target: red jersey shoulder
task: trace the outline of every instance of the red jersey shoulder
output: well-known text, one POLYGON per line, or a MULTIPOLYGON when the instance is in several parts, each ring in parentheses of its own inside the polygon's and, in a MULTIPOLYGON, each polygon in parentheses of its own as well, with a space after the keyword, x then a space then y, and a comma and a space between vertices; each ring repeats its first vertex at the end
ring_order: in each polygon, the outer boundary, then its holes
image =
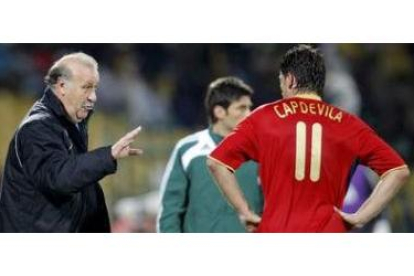
POLYGON ((348 126, 356 131, 359 131, 366 130, 375 132, 371 126, 363 120, 357 116, 351 113, 349 113, 345 111, 343 111, 346 115, 347 113, 347 120, 346 122, 348 126))
POLYGON ((281 99, 270 103, 264 104, 256 108, 251 114, 253 117, 253 115, 256 116, 268 111, 273 110, 274 105, 275 105, 284 101, 285 101, 285 99, 281 99))

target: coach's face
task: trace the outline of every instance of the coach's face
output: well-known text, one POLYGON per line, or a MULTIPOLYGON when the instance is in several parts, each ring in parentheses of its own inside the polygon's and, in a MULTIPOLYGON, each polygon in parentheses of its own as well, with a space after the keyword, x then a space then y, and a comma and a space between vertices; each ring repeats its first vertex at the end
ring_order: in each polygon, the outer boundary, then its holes
POLYGON ((237 100, 232 102, 229 106, 226 111, 226 115, 223 117, 222 121, 226 128, 230 130, 233 130, 244 118, 250 114, 253 105, 250 97, 248 96, 243 96, 237 100))
POLYGON ((70 68, 72 72, 72 79, 65 82, 63 89, 63 96, 61 100, 72 122, 78 123, 85 119, 94 108, 97 99, 96 92, 99 81, 99 73, 91 67, 78 63, 70 64, 70 68))

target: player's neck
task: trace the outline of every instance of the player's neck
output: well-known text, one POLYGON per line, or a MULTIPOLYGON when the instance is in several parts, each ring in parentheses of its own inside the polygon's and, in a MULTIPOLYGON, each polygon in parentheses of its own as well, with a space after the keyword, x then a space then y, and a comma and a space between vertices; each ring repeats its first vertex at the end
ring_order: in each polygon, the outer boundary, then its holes
POLYGON ((212 132, 222 137, 226 137, 229 133, 230 135, 231 130, 230 130, 223 125, 224 124, 218 123, 216 123, 212 125, 212 132))
POLYGON ((313 92, 309 91, 311 92, 305 92, 297 93, 291 96, 291 98, 303 98, 307 99, 322 100, 320 96, 319 96, 317 92, 313 92))

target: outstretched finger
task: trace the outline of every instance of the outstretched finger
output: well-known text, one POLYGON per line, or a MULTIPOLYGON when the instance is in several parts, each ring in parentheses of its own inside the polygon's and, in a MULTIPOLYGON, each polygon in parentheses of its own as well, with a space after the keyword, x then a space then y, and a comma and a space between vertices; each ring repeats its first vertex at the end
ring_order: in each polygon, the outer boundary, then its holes
POLYGON ((140 127, 139 125, 137 128, 127 133, 124 137, 126 140, 130 140, 130 139, 134 140, 135 138, 139 133, 142 129, 141 125, 140 127))
POLYGON ((129 132, 118 141, 120 147, 123 148, 127 147, 128 146, 133 142, 140 131, 141 131, 142 127, 140 125, 138 128, 134 129, 134 130, 129 132))
POLYGON ((128 153, 130 156, 141 155, 143 154, 143 150, 141 149, 129 149, 128 153))

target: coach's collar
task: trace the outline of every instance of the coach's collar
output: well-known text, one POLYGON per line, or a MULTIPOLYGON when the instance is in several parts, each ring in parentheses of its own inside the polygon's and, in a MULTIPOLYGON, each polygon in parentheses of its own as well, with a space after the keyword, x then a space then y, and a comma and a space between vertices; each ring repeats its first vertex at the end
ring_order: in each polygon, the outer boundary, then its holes
POLYGON ((53 92, 50 88, 46 88, 43 96, 41 102, 42 100, 43 104, 52 110, 53 113, 59 117, 66 117, 66 112, 61 102, 53 92))
MULTIPOLYGON (((60 118, 62 118, 75 125, 69 118, 69 116, 66 111, 62 103, 50 88, 46 88, 44 92, 44 94, 41 100, 42 103, 50 109, 51 109, 54 114, 60 118)), ((86 119, 85 119, 80 123, 84 122, 86 125, 89 120, 92 115, 93 115, 94 111, 90 111, 86 119)))

